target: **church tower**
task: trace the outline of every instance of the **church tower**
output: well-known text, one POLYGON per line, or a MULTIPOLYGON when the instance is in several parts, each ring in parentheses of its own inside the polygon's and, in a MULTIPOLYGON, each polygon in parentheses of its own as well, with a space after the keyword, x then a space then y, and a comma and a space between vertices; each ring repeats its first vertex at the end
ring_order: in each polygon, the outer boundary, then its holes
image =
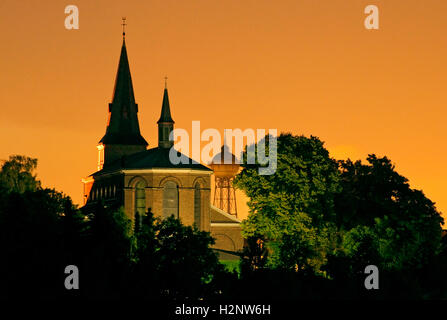
POLYGON ((135 100, 124 34, 112 101, 109 105, 108 120, 106 131, 98 146, 99 153, 98 170, 83 179, 84 189, 84 205, 81 210, 87 215, 96 212, 98 203, 111 208, 122 208, 131 222, 141 218, 150 209, 155 217, 162 219, 172 216, 181 220, 184 225, 195 226, 204 231, 209 231, 216 240, 214 248, 219 251, 220 258, 226 260, 239 259, 238 251, 242 250, 243 244, 240 223, 236 216, 236 206, 234 190, 231 183, 239 168, 234 156, 225 146, 212 165, 216 179, 216 194, 214 202, 218 207, 211 205, 211 177, 213 170, 192 160, 186 155, 178 154, 188 161, 175 164, 170 157, 174 141, 170 141, 169 137, 174 128, 166 82, 165 85, 160 116, 158 122, 158 146, 147 149, 148 144, 140 132, 138 117, 138 107, 135 100), (230 164, 223 162, 229 155, 232 160, 230 164))
POLYGON ((148 144, 142 136, 140 132, 138 117, 138 105, 135 101, 131 75, 129 65, 125 40, 125 33, 123 30, 123 40, 118 68, 115 83, 112 103, 109 104, 109 109, 108 122, 105 134, 97 146, 99 152, 98 163, 98 170, 116 160, 122 157, 142 151, 146 150, 148 144))
POLYGON ((170 133, 174 130, 174 122, 171 116, 170 106, 167 87, 166 80, 168 78, 165 78, 165 86, 163 98, 161 114, 159 119, 157 123, 158 125, 158 144, 159 148, 172 148, 174 141, 169 140, 170 133))

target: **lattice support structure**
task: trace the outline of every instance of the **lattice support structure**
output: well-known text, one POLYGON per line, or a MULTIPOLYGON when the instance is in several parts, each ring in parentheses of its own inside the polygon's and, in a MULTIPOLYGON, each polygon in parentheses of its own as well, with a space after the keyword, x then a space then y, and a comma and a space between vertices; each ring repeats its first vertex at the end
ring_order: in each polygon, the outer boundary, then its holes
POLYGON ((215 176, 215 188, 213 205, 224 211, 237 217, 237 213, 236 198, 235 190, 232 183, 233 179, 232 177, 221 177, 215 176))

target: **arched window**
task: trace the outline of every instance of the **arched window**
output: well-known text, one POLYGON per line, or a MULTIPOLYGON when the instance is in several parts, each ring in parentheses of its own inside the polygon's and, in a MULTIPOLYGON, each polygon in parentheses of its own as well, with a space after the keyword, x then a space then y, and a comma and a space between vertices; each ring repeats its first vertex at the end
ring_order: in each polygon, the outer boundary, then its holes
POLYGON ((179 207, 178 194, 178 188, 176 183, 171 181, 167 181, 164 186, 163 197, 163 217, 166 218, 172 215, 176 218, 179 218, 178 207, 179 207))
POLYGON ((145 184, 143 181, 138 181, 135 185, 135 213, 139 213, 138 214, 140 218, 145 214, 146 208, 145 184))
POLYGON ((195 184, 194 195, 194 222, 200 230, 201 226, 201 195, 200 184, 198 183, 195 184))

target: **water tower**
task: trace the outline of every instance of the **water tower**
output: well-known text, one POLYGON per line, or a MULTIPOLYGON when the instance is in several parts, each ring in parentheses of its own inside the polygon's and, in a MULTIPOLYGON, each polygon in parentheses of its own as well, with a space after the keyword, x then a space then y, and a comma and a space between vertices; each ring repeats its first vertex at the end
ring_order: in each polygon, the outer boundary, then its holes
POLYGON ((238 172, 240 167, 234 154, 231 153, 228 147, 224 144, 221 149, 221 152, 213 158, 210 164, 211 169, 214 171, 215 181, 215 188, 213 205, 224 211, 237 217, 237 208, 236 203, 235 190, 232 183, 235 176, 238 172))

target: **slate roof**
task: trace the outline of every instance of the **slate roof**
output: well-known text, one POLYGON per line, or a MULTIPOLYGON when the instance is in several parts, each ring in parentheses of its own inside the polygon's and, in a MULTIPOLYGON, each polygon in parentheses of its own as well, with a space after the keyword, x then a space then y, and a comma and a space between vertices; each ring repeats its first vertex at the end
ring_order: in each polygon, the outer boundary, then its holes
MULTIPOLYGON (((176 165, 171 162, 169 158, 170 148, 161 148, 157 147, 123 157, 122 158, 112 162, 101 170, 91 174, 94 176, 100 175, 106 173, 110 173, 121 170, 130 169, 150 169, 154 168, 165 169, 189 169, 205 171, 212 171, 211 169, 199 163, 193 163, 193 160, 183 155, 183 156, 187 158, 189 163, 185 164, 180 163, 176 165)), ((179 157, 181 153, 178 152, 179 157)))
POLYGON ((175 123, 172 118, 171 116, 169 99, 168 94, 167 88, 165 88, 164 91, 162 106, 161 114, 159 119, 157 123, 164 122, 168 122, 175 123))
POLYGON ((109 104, 109 122, 104 136, 99 143, 108 144, 142 145, 147 146, 148 144, 145 139, 141 136, 137 114, 138 112, 138 106, 135 102, 134 92, 128 59, 126 45, 123 37, 123 41, 117 73, 115 83, 112 103, 109 104))

